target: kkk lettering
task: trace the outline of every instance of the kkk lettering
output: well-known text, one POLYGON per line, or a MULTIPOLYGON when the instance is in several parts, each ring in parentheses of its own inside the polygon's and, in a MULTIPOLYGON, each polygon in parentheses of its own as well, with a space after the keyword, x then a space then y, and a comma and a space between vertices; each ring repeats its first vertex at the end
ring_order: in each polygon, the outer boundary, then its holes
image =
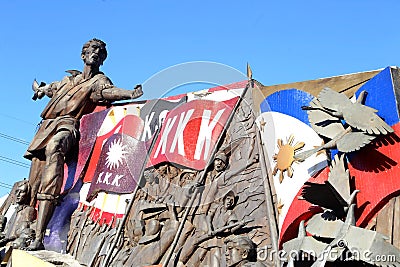
POLYGON ((168 112, 183 103, 187 102, 187 97, 183 97, 177 102, 169 101, 161 99, 150 100, 141 108, 140 112, 140 116, 144 122, 144 127, 142 135, 140 139, 141 141, 145 141, 150 139, 153 135, 155 131, 157 131, 159 127, 163 122, 168 112))
POLYGON ((194 100, 179 106, 168 113, 165 119, 160 133, 157 137, 155 145, 151 153, 147 167, 163 162, 172 162, 190 168, 200 170, 204 169, 211 152, 229 117, 239 97, 220 102, 208 100, 194 100))
POLYGON ((125 193, 132 193, 137 185, 142 167, 144 163, 145 157, 143 157, 147 152, 146 143, 138 140, 126 134, 116 133, 107 139, 103 146, 95 172, 92 179, 87 198, 89 202, 100 191, 112 192, 120 194, 125 193))

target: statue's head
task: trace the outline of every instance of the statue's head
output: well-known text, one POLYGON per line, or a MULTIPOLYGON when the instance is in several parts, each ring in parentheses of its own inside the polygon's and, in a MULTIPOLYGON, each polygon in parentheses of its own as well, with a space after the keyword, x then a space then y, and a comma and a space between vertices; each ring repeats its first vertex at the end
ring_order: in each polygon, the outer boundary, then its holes
POLYGON ((155 181, 155 177, 154 173, 147 170, 144 172, 144 176, 146 183, 151 184, 153 184, 155 181))
POLYGON ((20 204, 25 204, 29 203, 30 191, 30 186, 27 180, 22 180, 16 189, 15 194, 16 203, 22 205, 20 204))
POLYGON ((225 170, 227 162, 227 156, 224 152, 220 151, 221 152, 216 153, 214 160, 214 169, 219 172, 225 170))
POLYGON ((235 193, 231 190, 230 190, 224 195, 223 200, 223 202, 226 209, 232 209, 234 206, 236 202, 236 198, 235 193))
POLYGON ((185 169, 180 173, 179 178, 180 176, 180 181, 193 181, 195 179, 196 175, 196 171, 189 169, 185 169))
POLYGON ((145 234, 140 238, 139 243, 140 244, 146 244, 151 242, 158 238, 161 230, 161 226, 160 222, 156 219, 151 219, 147 221, 145 227, 145 234))
POLYGON ((171 179, 179 175, 179 169, 173 165, 171 164, 169 164, 168 169, 168 174, 171 179))
POLYGON ((159 176, 163 177, 167 175, 168 173, 168 165, 166 164, 162 164, 160 165, 159 165, 156 169, 159 176))
POLYGON ((82 48, 81 57, 85 64, 90 65, 95 65, 99 66, 103 64, 104 61, 107 57, 106 43, 101 40, 94 38, 84 44, 82 48))
POLYGON ((251 239, 246 236, 235 236, 231 237, 225 238, 226 250, 225 254, 227 266, 240 266, 245 263, 254 259, 255 246, 251 239))

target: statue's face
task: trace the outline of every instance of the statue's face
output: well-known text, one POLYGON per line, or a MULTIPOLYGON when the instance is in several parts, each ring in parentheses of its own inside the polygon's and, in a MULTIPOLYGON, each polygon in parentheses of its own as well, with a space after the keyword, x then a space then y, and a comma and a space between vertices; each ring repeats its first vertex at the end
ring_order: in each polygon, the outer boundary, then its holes
POLYGON ((27 186, 25 185, 18 187, 15 192, 16 196, 16 201, 18 204, 22 204, 26 202, 28 196, 27 191, 27 186))
POLYGON ((145 172, 144 177, 147 183, 151 184, 155 181, 154 176, 154 174, 150 173, 146 173, 145 172))
POLYGON ((178 168, 177 168, 173 166, 169 166, 169 174, 171 178, 178 176, 178 168))
POLYGON ((104 52, 102 47, 99 43, 95 42, 91 42, 89 46, 86 50, 82 57, 83 60, 86 65, 98 66, 102 65, 102 64, 104 60, 104 52))
POLYGON ((157 170, 158 174, 161 176, 165 176, 167 173, 167 165, 161 165, 157 170))
POLYGON ((195 177, 195 173, 186 173, 185 175, 184 173, 183 179, 186 181, 193 181, 195 177))
POLYGON ((225 208, 229 209, 229 208, 233 207, 234 203, 234 197, 230 195, 227 195, 224 200, 224 204, 225 208))
POLYGON ((223 171, 225 169, 226 165, 221 159, 217 158, 214 161, 214 169, 219 172, 223 171))
POLYGON ((243 251, 240 247, 236 245, 232 242, 228 242, 226 245, 226 250, 225 255, 227 266, 234 266, 245 259, 243 251))

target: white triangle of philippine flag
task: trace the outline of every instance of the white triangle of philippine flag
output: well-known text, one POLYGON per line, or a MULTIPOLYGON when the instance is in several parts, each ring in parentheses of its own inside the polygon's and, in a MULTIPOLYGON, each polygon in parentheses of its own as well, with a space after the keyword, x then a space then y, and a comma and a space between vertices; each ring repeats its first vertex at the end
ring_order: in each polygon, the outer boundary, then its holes
POLYGON ((318 135, 311 127, 308 121, 307 112, 301 109, 301 106, 308 106, 313 96, 303 91, 295 89, 289 89, 276 92, 268 96, 260 105, 261 113, 257 119, 257 123, 260 129, 262 141, 267 157, 266 161, 272 175, 273 186, 277 197, 276 202, 276 207, 278 214, 278 224, 281 242, 283 237, 289 230, 290 226, 295 224, 295 220, 302 216, 301 212, 291 212, 290 210, 293 203, 297 206, 303 202, 307 206, 306 211, 310 205, 304 201, 299 201, 297 198, 304 183, 314 177, 315 181, 320 180, 318 176, 322 175, 326 177, 326 172, 320 172, 327 169, 327 156, 324 152, 314 154, 302 162, 299 161, 294 157, 295 153, 310 150, 323 144, 323 140, 318 135))

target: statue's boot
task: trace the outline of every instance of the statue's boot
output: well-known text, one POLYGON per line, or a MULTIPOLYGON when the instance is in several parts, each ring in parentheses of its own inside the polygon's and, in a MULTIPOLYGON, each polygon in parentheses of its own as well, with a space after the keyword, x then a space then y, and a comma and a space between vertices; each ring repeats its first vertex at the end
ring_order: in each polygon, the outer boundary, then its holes
POLYGON ((37 198, 41 198, 38 208, 38 213, 36 225, 36 231, 35 236, 36 234, 35 240, 25 249, 31 251, 36 250, 40 250, 44 249, 43 240, 44 234, 46 230, 47 225, 53 213, 53 212, 55 205, 55 200, 54 196, 49 195, 43 196, 45 194, 38 194, 41 195, 37 198))

